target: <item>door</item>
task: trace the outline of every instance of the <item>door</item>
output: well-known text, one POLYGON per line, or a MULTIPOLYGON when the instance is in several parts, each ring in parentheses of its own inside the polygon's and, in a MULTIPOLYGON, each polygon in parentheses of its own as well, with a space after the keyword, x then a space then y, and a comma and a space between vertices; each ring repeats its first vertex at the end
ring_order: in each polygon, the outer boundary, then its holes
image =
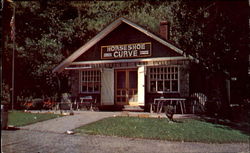
POLYGON ((116 70, 116 91, 115 101, 117 105, 132 105, 137 106, 138 104, 138 90, 137 92, 138 84, 138 76, 137 69, 124 69, 122 70, 116 70))
POLYGON ((104 105, 114 105, 114 69, 103 69, 102 73, 101 74, 101 104, 104 105))
POLYGON ((146 67, 142 66, 138 68, 138 105, 140 106, 144 106, 145 104, 145 68, 146 67))

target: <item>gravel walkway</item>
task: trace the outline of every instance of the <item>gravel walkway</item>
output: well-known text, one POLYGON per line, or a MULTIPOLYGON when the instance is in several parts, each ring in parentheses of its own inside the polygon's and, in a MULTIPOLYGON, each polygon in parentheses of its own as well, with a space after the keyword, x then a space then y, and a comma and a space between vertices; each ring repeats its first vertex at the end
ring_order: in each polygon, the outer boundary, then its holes
MULTIPOLYGON (((102 112, 82 111, 74 111, 74 115, 67 116, 53 119, 25 126, 21 127, 21 129, 32 130, 48 132, 51 132, 64 133, 68 130, 71 130, 90 123, 93 122, 109 117, 116 116, 136 116, 140 115, 153 117, 157 118, 158 117, 167 117, 163 114, 153 114, 141 112, 102 112)), ((176 118, 183 118, 190 117, 194 118, 195 116, 191 114, 187 115, 183 115, 177 114, 173 117, 176 118)), ((43 113, 38 111, 37 111, 33 111, 33 113, 43 113)))
POLYGON ((246 153, 250 152, 250 148, 249 144, 244 143, 222 144, 209 144, 205 143, 183 142, 176 142, 157 140, 138 139, 103 136, 81 135, 69 135, 64 133, 68 130, 71 130, 83 125, 108 117, 122 114, 119 112, 99 112, 81 111, 76 113, 72 116, 67 116, 46 121, 22 127, 21 130, 13 131, 2 131, 2 152, 5 153, 44 153, 105 153, 148 153, 179 152, 183 153, 188 152, 196 153, 201 152, 206 152, 210 153, 223 152, 232 153, 230 152, 246 153))
POLYGON ((249 153, 249 144, 210 144, 202 143, 180 142, 176 142, 153 140, 137 139, 114 137, 102 136, 80 135, 70 135, 58 133, 49 132, 45 132, 25 130, 20 130, 16 131, 2 131, 2 149, 3 153, 162 153, 167 152, 174 153, 172 152, 189 153, 220 153, 236 153, 249 153))
POLYGON ((104 118, 111 117, 114 115, 116 115, 120 113, 118 112, 100 112, 82 111, 75 111, 73 115, 57 118, 29 125, 21 127, 21 129, 32 130, 48 132, 52 132, 63 133, 67 131, 67 130, 71 130, 86 124, 97 121, 104 118))

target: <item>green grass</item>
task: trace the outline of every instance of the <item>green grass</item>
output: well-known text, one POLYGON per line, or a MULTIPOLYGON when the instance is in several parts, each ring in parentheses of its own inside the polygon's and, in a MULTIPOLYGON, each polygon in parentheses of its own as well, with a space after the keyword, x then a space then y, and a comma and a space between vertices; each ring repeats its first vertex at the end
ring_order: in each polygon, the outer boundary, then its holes
POLYGON ((114 117, 105 119, 83 126, 74 130, 76 131, 74 132, 81 133, 97 135, 104 135, 126 137, 137 138, 158 139, 162 140, 179 141, 203 142, 212 143, 240 142, 249 142, 249 135, 245 134, 240 131, 232 129, 226 126, 206 122, 192 119, 182 119, 177 122, 169 123, 167 119, 140 118, 132 117, 114 117))
POLYGON ((14 112, 9 112, 8 121, 8 125, 13 125, 19 127, 17 126, 22 126, 38 122, 54 118, 60 117, 62 115, 52 114, 44 114, 46 113, 41 114, 31 113, 27 113, 19 111, 12 111, 14 112))

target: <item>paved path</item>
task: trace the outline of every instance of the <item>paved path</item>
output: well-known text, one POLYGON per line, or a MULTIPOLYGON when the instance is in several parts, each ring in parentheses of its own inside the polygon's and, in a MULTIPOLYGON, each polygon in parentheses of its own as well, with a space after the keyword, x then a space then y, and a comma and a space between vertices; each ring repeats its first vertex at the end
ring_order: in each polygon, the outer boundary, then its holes
POLYGON ((21 129, 32 130, 40 131, 49 132, 63 133, 67 131, 67 130, 71 130, 79 127, 86 124, 97 121, 104 118, 111 117, 114 115, 116 115, 120 112, 100 112, 82 111, 76 111, 73 115, 57 118, 33 124, 21 127, 21 129))

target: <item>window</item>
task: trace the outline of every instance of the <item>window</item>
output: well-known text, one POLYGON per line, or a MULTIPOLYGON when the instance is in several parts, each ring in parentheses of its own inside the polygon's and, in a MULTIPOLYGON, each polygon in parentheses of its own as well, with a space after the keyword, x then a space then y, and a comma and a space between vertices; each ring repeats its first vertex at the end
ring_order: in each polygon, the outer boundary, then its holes
POLYGON ((101 78, 100 71, 98 70, 84 70, 82 71, 81 72, 81 92, 84 93, 99 93, 100 91, 101 78))
POLYGON ((179 72, 179 68, 176 66, 170 66, 166 67, 150 67, 148 70, 148 81, 149 87, 148 85, 149 92, 178 92, 179 90, 179 72))

